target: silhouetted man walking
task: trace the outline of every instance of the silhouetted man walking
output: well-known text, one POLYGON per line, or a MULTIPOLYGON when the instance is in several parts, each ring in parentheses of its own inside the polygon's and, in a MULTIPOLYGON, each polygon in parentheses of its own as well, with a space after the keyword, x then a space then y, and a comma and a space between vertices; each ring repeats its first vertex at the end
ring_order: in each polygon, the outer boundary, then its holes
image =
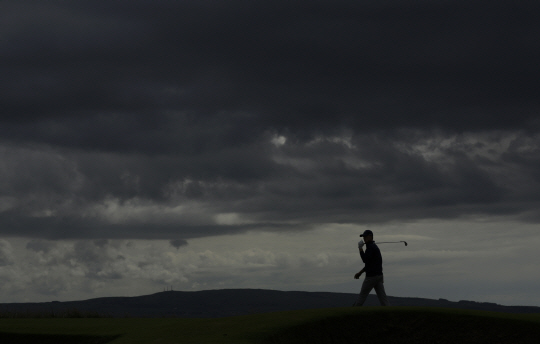
POLYGON ((366 299, 372 289, 375 289, 378 298, 382 306, 389 306, 388 299, 384 287, 384 281, 382 269, 382 257, 379 249, 373 240, 373 232, 370 230, 366 230, 361 236, 366 241, 361 240, 358 244, 361 258, 365 265, 365 266, 362 270, 355 274, 354 278, 358 279, 362 273, 366 272, 366 275, 358 298, 354 305, 355 306, 362 306, 366 299), (366 249, 364 253, 363 246, 366 245, 366 249))

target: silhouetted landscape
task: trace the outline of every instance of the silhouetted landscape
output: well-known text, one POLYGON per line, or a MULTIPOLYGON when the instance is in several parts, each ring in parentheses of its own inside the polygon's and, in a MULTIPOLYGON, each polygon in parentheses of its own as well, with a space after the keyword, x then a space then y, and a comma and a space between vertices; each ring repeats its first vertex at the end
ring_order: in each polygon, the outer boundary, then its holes
MULTIPOLYGON (((61 317, 93 317, 98 316, 151 318, 164 317, 201 318, 213 318, 292 310, 343 307, 351 306, 358 294, 348 293, 285 291, 254 289, 224 289, 222 290, 190 291, 166 291, 148 295, 133 297, 107 297, 76 301, 60 302, 56 301, 39 303, 8 303, 0 304, 0 315, 4 317, 19 317, 40 315, 47 315, 61 317)), ((524 306, 505 306, 494 303, 469 301, 464 300, 456 302, 443 299, 411 298, 407 297, 395 297, 389 296, 391 306, 418 307, 436 307, 491 311, 510 313, 540 313, 540 307, 524 306)), ((378 306, 379 303, 375 295, 370 295, 364 306, 378 306)))

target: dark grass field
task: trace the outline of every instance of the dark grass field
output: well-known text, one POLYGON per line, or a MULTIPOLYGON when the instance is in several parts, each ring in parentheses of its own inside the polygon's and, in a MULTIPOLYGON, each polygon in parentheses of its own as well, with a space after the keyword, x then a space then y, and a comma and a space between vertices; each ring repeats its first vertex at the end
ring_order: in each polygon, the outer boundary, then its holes
POLYGON ((0 342, 3 344, 55 344, 59 343, 68 344, 102 344, 111 342, 119 336, 101 336, 79 335, 44 334, 29 334, 7 333, 0 333, 0 342))
POLYGON ((421 309, 400 309, 384 310, 370 310, 353 314, 339 315, 309 322, 286 329, 269 337, 266 343, 308 343, 312 344, 327 343, 442 343, 540 343, 540 316, 520 317, 511 317, 498 314, 474 311, 468 311, 421 309))
POLYGON ((53 343, 57 344, 92 343, 130 344, 145 343, 238 343, 268 344, 309 343, 342 344, 355 343, 538 343, 540 336, 540 314, 524 315, 436 308, 377 307, 318 309, 269 313, 210 319, 165 318, 161 319, 129 318, 125 319, 113 318, 8 318, 0 319, 0 344, 34 344, 53 343))

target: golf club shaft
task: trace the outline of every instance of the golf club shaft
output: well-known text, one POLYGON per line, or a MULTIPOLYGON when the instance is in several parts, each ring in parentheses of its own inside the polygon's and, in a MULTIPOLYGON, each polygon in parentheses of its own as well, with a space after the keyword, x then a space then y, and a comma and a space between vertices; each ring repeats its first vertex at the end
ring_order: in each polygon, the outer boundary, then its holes
POLYGON ((399 241, 397 242, 376 242, 376 244, 392 243, 404 243, 406 247, 408 245, 407 242, 403 241, 399 241))

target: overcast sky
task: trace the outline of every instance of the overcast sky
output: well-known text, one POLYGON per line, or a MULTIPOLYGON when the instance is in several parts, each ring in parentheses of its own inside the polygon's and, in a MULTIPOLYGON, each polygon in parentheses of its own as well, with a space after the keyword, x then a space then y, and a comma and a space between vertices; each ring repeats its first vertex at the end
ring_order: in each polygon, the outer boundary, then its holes
POLYGON ((200 0, 60 1, 2 0, 0 10, 0 302, 70 300, 104 296, 130 296, 154 293, 170 285, 176 290, 231 288, 358 292, 362 283, 351 278, 362 266, 357 249, 358 234, 369 228, 375 232, 375 241, 407 240, 410 246, 382 245, 387 293, 393 296, 428 297, 540 306, 538 270, 540 238, 540 4, 536 1, 454 1, 434 0, 280 1, 200 0))

